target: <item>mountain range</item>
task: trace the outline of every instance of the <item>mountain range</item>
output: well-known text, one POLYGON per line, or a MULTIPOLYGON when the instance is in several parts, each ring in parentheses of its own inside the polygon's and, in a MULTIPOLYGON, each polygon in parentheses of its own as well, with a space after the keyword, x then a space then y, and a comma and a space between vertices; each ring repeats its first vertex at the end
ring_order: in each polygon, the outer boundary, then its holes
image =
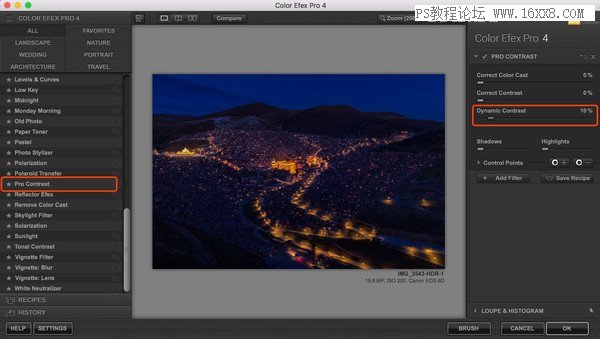
POLYGON ((445 123, 436 121, 415 119, 392 112, 364 112, 347 105, 327 105, 298 110, 286 109, 264 104, 259 103, 238 106, 224 111, 202 116, 159 114, 154 115, 153 141, 155 146, 195 133, 221 128, 253 129, 262 130, 278 130, 306 134, 323 135, 342 138, 355 137, 382 137, 392 135, 405 130, 415 133, 420 133, 442 129, 445 123))

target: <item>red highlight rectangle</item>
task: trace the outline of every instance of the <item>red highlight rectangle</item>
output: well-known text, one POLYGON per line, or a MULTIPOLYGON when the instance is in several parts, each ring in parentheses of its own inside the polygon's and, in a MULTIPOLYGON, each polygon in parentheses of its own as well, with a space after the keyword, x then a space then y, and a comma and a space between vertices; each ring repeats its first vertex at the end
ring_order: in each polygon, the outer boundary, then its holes
POLYGON ((599 106, 596 104, 474 104, 471 111, 472 115, 471 120, 473 127, 599 127, 599 106), (475 107, 509 107, 513 108, 522 107, 591 107, 595 109, 596 116, 595 123, 584 124, 578 123, 545 123, 541 124, 537 123, 504 124, 495 124, 475 123, 475 107))
POLYGON ((2 176, 0 179, 0 191, 3 192, 28 193, 43 193, 41 192, 50 193, 116 193, 119 185, 117 176, 2 176), (114 180, 114 189, 4 189, 4 180, 7 179, 80 179, 110 179, 114 180))

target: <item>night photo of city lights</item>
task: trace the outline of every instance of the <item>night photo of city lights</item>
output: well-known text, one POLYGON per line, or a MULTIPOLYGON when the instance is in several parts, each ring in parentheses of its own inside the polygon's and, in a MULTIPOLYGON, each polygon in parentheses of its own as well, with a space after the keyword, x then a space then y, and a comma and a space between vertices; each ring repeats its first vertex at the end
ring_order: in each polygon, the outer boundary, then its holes
POLYGON ((444 269, 445 263, 445 76, 441 74, 154 74, 153 80, 153 268, 158 269, 444 269))

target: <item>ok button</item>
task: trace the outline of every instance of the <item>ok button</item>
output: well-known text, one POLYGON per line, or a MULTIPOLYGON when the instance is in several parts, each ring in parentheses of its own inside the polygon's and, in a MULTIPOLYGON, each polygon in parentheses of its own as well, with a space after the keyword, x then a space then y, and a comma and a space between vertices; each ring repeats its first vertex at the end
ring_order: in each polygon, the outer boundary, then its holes
POLYGON ((546 334, 549 336, 585 336, 589 335, 589 322, 546 322, 546 334))

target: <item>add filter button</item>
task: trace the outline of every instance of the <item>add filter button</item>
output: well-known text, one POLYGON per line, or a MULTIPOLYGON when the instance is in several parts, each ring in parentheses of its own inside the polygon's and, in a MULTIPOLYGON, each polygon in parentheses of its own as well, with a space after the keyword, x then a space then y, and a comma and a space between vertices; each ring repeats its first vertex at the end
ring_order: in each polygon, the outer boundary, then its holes
POLYGON ((52 335, 54 336, 59 335, 73 335, 73 322, 35 322, 33 325, 33 335, 52 335))
POLYGON ((589 336, 589 322, 546 322, 546 334, 549 336, 589 336))
POLYGON ((489 173, 485 172, 483 173, 477 173, 477 183, 509 183, 513 184, 524 183, 530 183, 530 173, 489 173))
POLYGON ((501 331, 502 335, 544 335, 545 331, 545 324, 542 322, 503 322, 501 325, 501 331))
POLYGON ((449 322, 447 325, 447 334, 450 335, 491 335, 491 322, 449 322))

